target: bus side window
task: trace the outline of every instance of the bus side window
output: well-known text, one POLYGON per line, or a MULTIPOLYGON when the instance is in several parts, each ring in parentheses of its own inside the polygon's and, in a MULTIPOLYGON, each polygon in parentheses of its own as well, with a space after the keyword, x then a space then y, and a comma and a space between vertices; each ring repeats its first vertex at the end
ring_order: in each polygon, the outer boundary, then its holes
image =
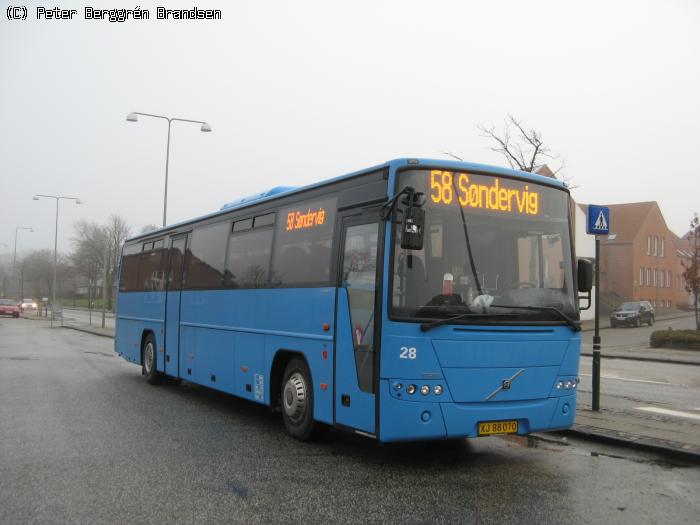
POLYGON ((231 227, 230 222, 226 221, 194 229, 192 235, 186 263, 186 268, 187 289, 193 289, 220 288, 222 286, 226 245, 226 241, 231 227))

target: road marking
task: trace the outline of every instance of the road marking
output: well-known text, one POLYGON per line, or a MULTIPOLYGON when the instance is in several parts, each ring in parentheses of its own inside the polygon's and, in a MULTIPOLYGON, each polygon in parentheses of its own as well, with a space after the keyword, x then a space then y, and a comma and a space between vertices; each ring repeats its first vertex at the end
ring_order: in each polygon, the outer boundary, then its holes
POLYGON ((637 410, 645 411, 650 412, 679 417, 700 420, 700 414, 696 414, 685 412, 680 411, 648 406, 649 407, 636 407, 637 410))
MULTIPOLYGON (((618 380, 622 381, 643 383, 654 384, 671 385, 671 383, 666 381, 658 381, 637 379, 629 378, 625 378, 617 376, 611 375, 601 375, 601 378, 608 379, 618 380)), ((591 377, 591 374, 581 373, 580 376, 586 376, 591 377)), ((676 385, 679 386, 684 386, 682 385, 676 385)))

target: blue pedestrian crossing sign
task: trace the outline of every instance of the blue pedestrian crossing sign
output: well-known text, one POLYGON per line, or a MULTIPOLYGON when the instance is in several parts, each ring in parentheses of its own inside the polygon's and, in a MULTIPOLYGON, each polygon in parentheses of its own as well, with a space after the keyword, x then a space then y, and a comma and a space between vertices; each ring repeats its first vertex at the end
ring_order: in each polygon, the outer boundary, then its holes
POLYGON ((587 233, 595 235, 608 235, 610 232, 610 211, 608 206, 589 205, 588 208, 587 233))

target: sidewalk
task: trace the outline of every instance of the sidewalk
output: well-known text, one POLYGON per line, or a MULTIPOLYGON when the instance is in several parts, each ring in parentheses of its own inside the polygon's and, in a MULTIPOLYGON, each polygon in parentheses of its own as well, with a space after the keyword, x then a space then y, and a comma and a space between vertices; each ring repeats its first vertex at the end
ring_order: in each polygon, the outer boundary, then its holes
POLYGON ((61 327, 83 332, 99 336, 113 338, 115 337, 115 332, 114 328, 107 327, 103 328, 100 326, 92 326, 81 324, 70 323, 64 322, 61 327))
MULTIPOLYGON (((648 343, 635 345, 603 347, 601 351, 601 358, 606 359, 622 359, 686 365, 700 366, 700 351, 696 350, 689 350, 662 348, 651 348, 648 343)), ((582 351, 580 355, 583 357, 592 357, 592 353, 588 351, 582 351)))
POLYGON ((651 415, 647 416, 632 415, 624 411, 614 411, 603 408, 600 412, 594 412, 588 407, 577 407, 576 421, 572 429, 565 432, 583 438, 612 443, 618 445, 641 449, 694 462, 700 462, 700 434, 697 430, 697 425, 687 424, 680 424, 667 417, 651 415))

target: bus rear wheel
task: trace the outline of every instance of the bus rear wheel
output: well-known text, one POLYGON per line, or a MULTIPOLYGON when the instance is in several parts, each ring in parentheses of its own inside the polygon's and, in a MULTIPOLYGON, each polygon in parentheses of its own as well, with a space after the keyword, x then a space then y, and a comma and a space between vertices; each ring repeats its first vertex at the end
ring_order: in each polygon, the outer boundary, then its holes
POLYGON ((153 385, 160 384, 163 376, 157 369, 157 359, 155 339, 152 334, 147 334, 144 340, 142 348, 142 374, 148 383, 153 385))
POLYGON ((284 373, 281 388, 281 411, 286 430, 294 438, 305 442, 316 437, 321 429, 321 425, 313 421, 313 390, 310 371, 306 362, 303 358, 296 356, 289 361, 284 373))

